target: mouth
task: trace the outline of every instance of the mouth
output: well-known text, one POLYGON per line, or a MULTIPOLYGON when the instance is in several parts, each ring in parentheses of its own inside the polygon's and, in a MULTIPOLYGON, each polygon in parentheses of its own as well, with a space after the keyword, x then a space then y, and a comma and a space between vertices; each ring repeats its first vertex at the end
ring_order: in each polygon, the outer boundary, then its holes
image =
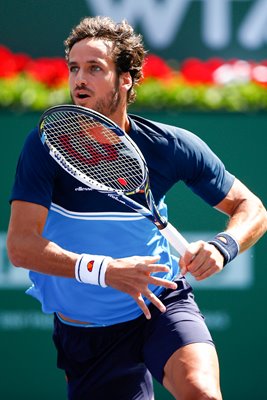
POLYGON ((76 98, 81 99, 86 99, 90 97, 92 97, 87 93, 82 92, 78 92, 76 93, 75 94, 76 98))

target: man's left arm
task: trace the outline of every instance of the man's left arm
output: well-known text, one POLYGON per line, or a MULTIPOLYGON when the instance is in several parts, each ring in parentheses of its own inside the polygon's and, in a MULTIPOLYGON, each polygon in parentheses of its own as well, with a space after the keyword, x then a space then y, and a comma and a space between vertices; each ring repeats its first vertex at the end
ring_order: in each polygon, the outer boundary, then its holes
POLYGON ((226 228, 223 232, 222 236, 219 235, 210 242, 198 241, 190 244, 187 251, 180 260, 181 273, 184 275, 188 272, 195 277, 196 280, 202 280, 222 270, 227 261, 228 256, 233 258, 238 249, 239 254, 240 253, 251 247, 263 236, 267 229, 267 212, 260 199, 254 194, 243 184, 236 178, 234 184, 226 196, 215 208, 229 216, 229 220, 226 228), (229 249, 227 244, 229 238, 229 249))

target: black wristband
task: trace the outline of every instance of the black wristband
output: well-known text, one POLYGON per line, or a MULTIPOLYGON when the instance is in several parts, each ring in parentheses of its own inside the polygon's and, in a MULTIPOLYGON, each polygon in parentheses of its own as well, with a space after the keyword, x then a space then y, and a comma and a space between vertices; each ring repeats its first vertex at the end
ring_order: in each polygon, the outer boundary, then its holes
POLYGON ((224 257, 224 266, 230 262, 238 255, 239 251, 239 245, 237 241, 228 233, 224 232, 217 234, 212 240, 208 241, 208 242, 216 247, 224 257))

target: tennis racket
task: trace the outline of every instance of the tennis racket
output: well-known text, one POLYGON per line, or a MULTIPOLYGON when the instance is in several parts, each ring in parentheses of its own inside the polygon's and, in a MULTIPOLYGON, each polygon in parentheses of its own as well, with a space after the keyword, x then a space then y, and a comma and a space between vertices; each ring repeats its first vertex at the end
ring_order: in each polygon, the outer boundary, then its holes
POLYGON ((77 105, 62 105, 50 108, 42 114, 39 124, 39 133, 41 141, 55 161, 71 175, 78 180, 92 189, 105 194, 113 199, 122 203, 147 218, 154 223, 163 235, 180 255, 183 255, 188 245, 186 240, 160 213, 155 203, 150 187, 148 170, 145 159, 137 146, 125 132, 111 120, 92 110, 77 105), (143 192, 147 207, 145 207, 129 196, 143 192))

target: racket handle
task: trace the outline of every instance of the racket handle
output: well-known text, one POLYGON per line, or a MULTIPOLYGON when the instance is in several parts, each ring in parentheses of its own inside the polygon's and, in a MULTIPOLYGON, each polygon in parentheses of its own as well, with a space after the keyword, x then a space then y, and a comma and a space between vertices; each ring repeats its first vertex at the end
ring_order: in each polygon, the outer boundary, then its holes
POLYGON ((169 223, 168 223, 166 227, 160 230, 162 234, 169 242, 180 255, 183 256, 189 244, 185 238, 180 234, 174 226, 169 223))

